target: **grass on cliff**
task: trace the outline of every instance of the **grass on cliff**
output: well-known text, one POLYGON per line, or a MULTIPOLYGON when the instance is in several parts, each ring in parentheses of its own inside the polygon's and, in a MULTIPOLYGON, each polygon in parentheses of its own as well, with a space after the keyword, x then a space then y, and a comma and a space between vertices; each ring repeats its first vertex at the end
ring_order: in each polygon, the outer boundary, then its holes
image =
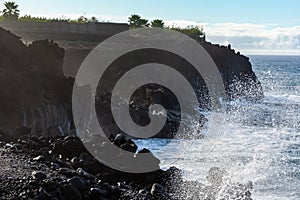
MULTIPOLYGON (((18 17, 17 21, 24 22, 37 22, 42 23, 57 22, 76 23, 82 24, 87 23, 95 23, 99 22, 97 18, 95 17, 87 18, 83 16, 81 16, 77 19, 70 19, 65 17, 55 18, 38 17, 34 17, 30 15, 23 15, 25 16, 18 17)), ((185 34, 193 38, 197 39, 197 38, 205 36, 203 29, 196 26, 189 26, 184 28, 176 27, 166 27, 162 24, 162 28, 165 28, 177 31, 185 34)), ((0 15, 0 22, 8 20, 2 15, 0 15)), ((109 21, 100 21, 103 23, 109 23, 109 21)), ((159 20, 162 22, 159 22, 163 24, 163 20, 159 20)))
MULTIPOLYGON (((38 17, 34 17, 30 15, 25 15, 18 18, 17 21, 37 22, 41 22, 45 23, 50 22, 60 22, 77 23, 84 23, 99 22, 96 17, 87 18, 83 16, 81 16, 77 19, 71 19, 64 17, 58 18, 54 18, 38 17)), ((0 17, 0 21, 4 21, 7 20, 2 14, 0 17)), ((107 21, 100 21, 103 22, 109 22, 107 21)))

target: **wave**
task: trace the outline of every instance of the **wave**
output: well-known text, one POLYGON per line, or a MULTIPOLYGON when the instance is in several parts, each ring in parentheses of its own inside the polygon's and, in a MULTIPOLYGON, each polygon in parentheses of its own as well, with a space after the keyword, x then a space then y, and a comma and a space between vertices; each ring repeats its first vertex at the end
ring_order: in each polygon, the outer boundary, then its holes
POLYGON ((290 94, 284 93, 286 94, 270 94, 265 97, 265 100, 268 101, 275 103, 277 102, 278 104, 278 102, 288 104, 300 104, 300 94, 298 95, 290 94))

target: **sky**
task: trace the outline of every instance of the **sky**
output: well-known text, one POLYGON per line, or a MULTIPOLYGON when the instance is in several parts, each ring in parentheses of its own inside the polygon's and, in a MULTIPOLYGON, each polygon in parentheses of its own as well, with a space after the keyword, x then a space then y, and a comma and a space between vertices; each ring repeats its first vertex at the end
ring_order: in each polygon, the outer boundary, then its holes
MULTIPOLYGON (((300 55, 300 0, 252 0, 250 1, 240 0, 139 0, 44 0, 40 1, 36 0, 13 0, 18 4, 22 15, 27 14, 33 16, 58 17, 77 18, 82 15, 87 17, 96 16, 100 21, 121 22, 127 22, 129 16, 133 14, 138 14, 145 18, 150 20, 157 19, 163 19, 168 26, 186 26, 190 25, 203 26, 208 41, 224 45, 231 44, 232 48, 246 55, 257 54, 300 55)), ((3 5, 4 1, 1 0, 0 10, 3 10, 3 5)))

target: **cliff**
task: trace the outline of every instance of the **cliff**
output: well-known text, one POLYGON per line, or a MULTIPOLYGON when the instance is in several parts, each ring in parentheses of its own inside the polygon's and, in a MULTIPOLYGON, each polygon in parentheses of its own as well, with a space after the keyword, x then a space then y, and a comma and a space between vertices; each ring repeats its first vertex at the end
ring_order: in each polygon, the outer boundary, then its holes
MULTIPOLYGON (((197 93, 200 110, 210 110, 210 99, 206 85, 203 79, 189 62, 175 54, 166 51, 155 49, 143 49, 130 52, 121 56, 117 59, 108 67, 100 80, 98 87, 97 94, 96 108, 99 122, 107 127, 106 134, 117 134, 122 132, 115 124, 110 107, 111 103, 111 95, 114 87, 118 80, 128 71, 134 67, 148 63, 158 63, 170 66, 183 75, 189 82, 197 93)), ((175 94, 166 87, 156 84, 148 84, 135 91, 130 100, 130 114, 134 122, 142 126, 147 126, 150 122, 149 111, 149 107, 154 104, 162 105, 167 110, 167 121, 161 131, 153 137, 172 138, 176 135, 179 137, 195 137, 201 137, 201 127, 207 121, 203 115, 201 118, 199 130, 190 130, 192 125, 188 122, 184 122, 186 133, 177 134, 181 119, 181 107, 175 94)), ((203 41, 199 41, 210 55, 216 64, 222 76, 226 92, 227 100, 240 99, 253 100, 257 100, 263 97, 263 93, 261 85, 253 71, 249 58, 236 53, 231 49, 227 47, 216 45, 203 41)))
MULTIPOLYGON (((34 135, 41 136, 39 135, 69 134, 72 127, 71 96, 73 85, 73 79, 64 77, 63 66, 65 51, 56 44, 47 40, 34 41, 31 45, 27 46, 23 44, 19 37, 1 28, 0 29, 0 127, 8 129, 23 128, 28 128, 27 131, 34 135)), ((199 96, 200 107, 204 109, 210 108, 207 96, 207 90, 201 77, 195 76, 191 67, 186 62, 164 52, 148 50, 141 50, 117 59, 107 71, 108 75, 106 79, 102 80, 106 89, 98 93, 96 109, 103 108, 98 114, 98 120, 106 125, 107 129, 107 133, 115 135, 121 132, 111 119, 110 102, 111 87, 113 82, 119 79, 121 75, 126 72, 126 66, 132 66, 146 62, 156 61, 179 69, 197 89, 199 96), (166 60, 166 56, 172 57, 166 60)), ((256 99, 263 97, 262 88, 253 71, 248 58, 237 53, 228 47, 213 45, 202 40, 201 44, 208 52, 216 63, 223 78, 228 98, 231 99, 237 98, 256 99)), ((163 105, 170 111, 168 121, 165 127, 156 137, 172 137, 178 125, 180 109, 176 97, 172 96, 172 92, 157 85, 150 85, 147 87, 143 87, 136 92, 132 98, 137 106, 131 105, 131 112, 133 120, 140 125, 145 125, 149 122, 148 107, 153 103, 158 103, 163 105)), ((90 50, 84 49, 80 56, 86 55, 90 50)), ((74 55, 73 59, 79 59, 74 55)))
POLYGON ((73 80, 65 78, 63 74, 62 66, 64 55, 64 50, 57 45, 46 40, 37 41, 28 46, 24 45, 20 38, 1 28, 0 29, 0 111, 0 127, 4 129, 12 129, 25 127, 30 128, 33 135, 43 135, 56 134, 59 132, 67 132, 68 126, 70 126, 72 117, 70 114, 71 91, 72 93, 73 80))
POLYGON ((249 62, 249 58, 245 56, 240 54, 240 52, 235 53, 235 50, 231 49, 231 46, 229 44, 227 47, 209 43, 210 42, 201 42, 201 44, 210 55, 216 64, 222 76, 226 89, 227 95, 229 99, 242 98, 246 99, 251 100, 259 99, 263 97, 263 92, 262 87, 254 72, 253 72, 251 63, 249 62))
POLYGON ((14 34, 22 36, 22 39, 26 41, 40 40, 46 38, 57 41, 60 40, 77 41, 79 40, 84 41, 88 41, 92 42, 96 40, 102 40, 108 37, 123 31, 128 30, 129 26, 125 23, 93 23, 95 22, 87 23, 80 23, 62 22, 56 21, 44 23, 46 22, 23 21, 5 20, 0 22, 0 26, 7 30, 9 30, 14 34))

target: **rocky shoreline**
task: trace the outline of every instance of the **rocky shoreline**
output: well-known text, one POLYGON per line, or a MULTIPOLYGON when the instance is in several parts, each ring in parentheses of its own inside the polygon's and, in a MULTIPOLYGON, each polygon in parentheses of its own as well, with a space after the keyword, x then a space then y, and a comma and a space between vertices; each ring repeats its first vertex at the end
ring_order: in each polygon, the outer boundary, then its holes
MULTIPOLYGON (((79 199, 147 199, 151 200, 168 199, 251 199, 251 184, 230 183, 222 178, 226 176, 224 169, 212 168, 208 173, 207 177, 209 185, 183 180, 182 171, 174 167, 164 171, 159 168, 160 161, 147 149, 140 150, 132 140, 119 135, 121 131, 113 123, 110 116, 104 110, 110 108, 110 91, 95 96, 99 103, 95 107, 102 109, 97 119, 103 122, 111 135, 110 142, 122 149, 135 153, 134 160, 139 159, 139 154, 150 153, 152 164, 157 170, 153 172, 138 174, 121 172, 108 167, 92 157, 76 134, 73 119, 71 105, 74 79, 65 77, 62 68, 65 50, 52 41, 44 40, 34 42, 28 46, 22 43, 21 39, 0 27, 0 106, 0 199, 64 199, 68 200, 79 199)), ((229 47, 215 45, 205 42, 200 44, 211 54, 223 77, 228 97, 233 98, 259 99, 263 96, 260 84, 252 70, 250 62, 247 58, 236 53, 229 47)), ((170 98, 170 92, 155 85, 148 88, 142 88, 133 99, 142 106, 131 109, 133 118, 139 125, 147 125, 149 105, 154 102, 166 106, 170 111, 175 111, 178 107, 176 98, 170 98), (147 92, 148 96, 143 95, 147 92)), ((119 71, 115 69, 124 64, 133 65, 143 57, 145 52, 137 52, 138 54, 119 59, 112 68, 112 72, 107 80, 118 78, 119 71), (138 60, 136 56, 141 56, 138 60)), ((170 121, 161 134, 155 137, 174 137, 167 132, 170 128, 174 129, 178 124, 177 114, 172 112, 170 121)), ((168 59, 167 64, 181 67, 186 75, 193 74, 185 66, 183 60, 168 59)), ((201 93, 199 101, 206 104, 205 90, 199 77, 192 77, 193 84, 200 83, 201 93)), ((151 59, 157 58, 164 63, 166 55, 156 52, 149 52, 151 59)), ((104 81, 104 85, 110 85, 104 81)))
MULTIPOLYGON (((173 167, 165 171, 161 170, 142 174, 136 174, 120 172, 107 167, 92 157, 78 138, 74 136, 40 137, 26 136, 12 141, 8 141, 5 133, 1 132, 0 137, 0 199, 56 199, 60 200, 89 199, 134 199, 138 200, 145 199, 154 200, 165 199, 237 199, 250 200, 252 187, 251 183, 243 184, 233 183, 229 185, 222 180, 226 172, 218 168, 212 168, 208 173, 207 178, 211 185, 204 185, 198 182, 183 181, 182 176, 182 172, 178 169, 173 167)), ((129 146, 137 151, 137 147, 134 142, 123 137, 117 137, 111 142, 124 147, 129 146)), ((146 148, 137 152, 137 154, 148 151, 146 148)))

